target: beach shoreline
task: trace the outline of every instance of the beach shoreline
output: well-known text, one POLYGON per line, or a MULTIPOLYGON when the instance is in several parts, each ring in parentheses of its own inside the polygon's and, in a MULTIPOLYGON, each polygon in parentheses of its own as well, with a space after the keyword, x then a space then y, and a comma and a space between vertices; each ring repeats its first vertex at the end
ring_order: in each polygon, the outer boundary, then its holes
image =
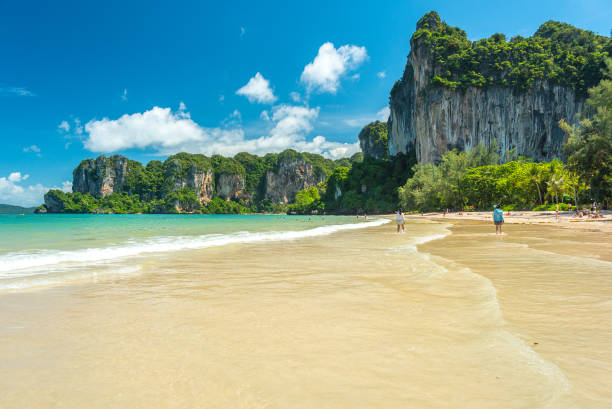
MULTIPOLYGON (((556 220, 554 211, 513 211, 509 213, 504 211, 505 224, 526 224, 548 226, 555 226, 569 229, 599 231, 607 233, 612 233, 612 211, 603 211, 599 213, 603 218, 595 219, 590 219, 586 217, 579 218, 574 215, 574 212, 566 211, 559 211, 559 219, 556 220)), ((493 225, 492 220, 492 212, 484 212, 454 212, 445 214, 442 212, 428 212, 419 214, 409 213, 405 214, 407 220, 418 220, 425 219, 435 221, 445 221, 454 222, 463 220, 464 221, 478 222, 493 225)), ((388 218, 393 218, 395 215, 383 215, 388 218)))

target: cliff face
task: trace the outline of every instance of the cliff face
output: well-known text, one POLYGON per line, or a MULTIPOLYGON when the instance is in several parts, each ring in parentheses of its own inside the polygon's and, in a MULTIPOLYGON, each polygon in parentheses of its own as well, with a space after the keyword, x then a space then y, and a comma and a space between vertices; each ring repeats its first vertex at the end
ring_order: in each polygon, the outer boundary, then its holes
POLYGON ((387 157, 388 147, 388 136, 387 123, 378 121, 375 121, 365 126, 360 132, 358 136, 361 150, 365 155, 380 159, 387 157))
POLYGON ((248 201, 251 197, 244 192, 245 186, 245 180, 243 175, 222 173, 218 177, 216 188, 217 196, 227 200, 242 199, 248 201))
POLYGON ((570 123, 575 122, 576 115, 584 109, 584 97, 578 97, 571 87, 552 84, 547 80, 537 80, 529 89, 521 90, 502 86, 472 87, 454 90, 439 86, 430 86, 430 80, 440 72, 434 65, 433 52, 425 43, 422 37, 416 39, 411 38, 411 50, 402 80, 395 85, 390 97, 389 142, 389 154, 406 153, 414 148, 418 162, 437 162, 444 152, 453 148, 469 149, 481 143, 489 146, 495 141, 502 153, 514 148, 517 154, 532 158, 537 161, 546 161, 562 156, 563 133, 557 124, 560 119, 565 119, 570 123))
POLYGON ((159 213, 232 213, 252 211, 271 211, 279 208, 276 204, 293 202, 297 193, 322 181, 338 167, 345 167, 352 162, 345 159, 334 161, 312 153, 286 150, 280 153, 269 154, 264 157, 239 152, 233 159, 217 155, 210 157, 182 152, 168 157, 165 161, 151 160, 144 166, 139 162, 117 155, 83 160, 73 172, 73 193, 68 193, 52 188, 45 197, 45 210, 50 212, 159 213), (84 198, 80 195, 90 195, 96 198, 84 198))
POLYGON ((128 171, 128 159, 120 155, 114 155, 108 158, 102 155, 95 159, 89 159, 83 160, 77 168, 73 172, 73 192, 88 193, 97 198, 105 197, 112 193, 118 193, 122 191, 128 171))
POLYGON ((206 204, 212 199, 214 190, 213 172, 212 169, 199 169, 194 165, 189 165, 185 170, 179 160, 176 159, 167 161, 165 178, 169 186, 169 191, 171 192, 180 190, 186 187, 194 191, 201 203, 206 204))
POLYGON ((313 169, 312 165, 303 159, 299 158, 280 159, 276 171, 268 170, 266 174, 265 189, 265 197, 276 203, 290 203, 294 201, 297 193, 301 190, 309 188, 324 180, 325 176, 321 175, 317 176, 313 173, 313 169))

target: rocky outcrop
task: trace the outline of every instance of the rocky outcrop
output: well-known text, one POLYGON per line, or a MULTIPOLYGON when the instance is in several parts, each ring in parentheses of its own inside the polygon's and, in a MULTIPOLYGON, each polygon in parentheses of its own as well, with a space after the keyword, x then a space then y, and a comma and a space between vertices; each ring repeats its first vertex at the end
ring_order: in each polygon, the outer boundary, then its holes
POLYGON ((73 172, 73 192, 78 192, 91 195, 98 198, 107 196, 112 193, 118 193, 122 191, 128 171, 128 165, 129 161, 126 157, 119 155, 114 155, 108 158, 102 155, 95 159, 89 159, 83 160, 77 168, 73 172))
POLYGON ((503 156, 509 149, 515 149, 517 154, 532 158, 537 161, 546 161, 563 156, 562 149, 564 134, 557 124, 560 119, 565 119, 572 124, 584 107, 584 97, 577 96, 572 88, 551 83, 546 80, 537 81, 529 89, 521 90, 501 86, 477 87, 453 90, 443 87, 430 85, 431 78, 439 73, 434 65, 433 52, 426 45, 422 37, 411 40, 411 50, 402 80, 395 85, 391 93, 390 103, 389 134, 389 154, 406 153, 414 149, 418 162, 437 162, 444 152, 453 148, 469 149, 481 143, 489 146, 495 141, 503 156))
POLYGON ((207 204, 213 197, 214 189, 214 178, 212 169, 207 169, 199 168, 195 165, 189 165, 185 170, 178 159, 173 159, 166 162, 166 180, 169 186, 169 192, 180 190, 187 187, 195 192, 198 198, 203 204, 207 204))
POLYGON ((245 179, 242 175, 222 173, 218 177, 216 185, 216 190, 217 196, 227 200, 235 200, 240 199, 248 201, 250 196, 244 193, 245 185, 245 179))
POLYGON ((51 190, 44 195, 44 206, 42 205, 39 212, 37 208, 37 213, 61 213, 64 209, 64 203, 61 198, 57 196, 57 191, 51 190), (42 208, 44 207, 44 210, 42 208))
POLYGON ((298 157, 288 157, 286 158, 280 158, 276 170, 269 170, 266 172, 265 189, 265 197, 276 203, 292 203, 295 199, 296 194, 301 190, 309 188, 326 179, 324 174, 315 176, 312 165, 302 158, 298 157))
POLYGON ((386 122, 375 121, 365 126, 360 132, 358 136, 361 149, 364 155, 370 156, 377 159, 382 159, 388 156, 388 131, 386 122))

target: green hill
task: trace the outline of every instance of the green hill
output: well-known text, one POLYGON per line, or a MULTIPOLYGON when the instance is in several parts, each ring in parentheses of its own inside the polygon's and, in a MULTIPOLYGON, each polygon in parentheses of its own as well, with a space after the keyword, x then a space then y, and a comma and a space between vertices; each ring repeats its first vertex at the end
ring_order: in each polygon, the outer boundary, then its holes
POLYGON ((16 214, 33 213, 35 209, 35 207, 30 207, 28 208, 24 207, 5 204, 0 204, 0 214, 16 214))

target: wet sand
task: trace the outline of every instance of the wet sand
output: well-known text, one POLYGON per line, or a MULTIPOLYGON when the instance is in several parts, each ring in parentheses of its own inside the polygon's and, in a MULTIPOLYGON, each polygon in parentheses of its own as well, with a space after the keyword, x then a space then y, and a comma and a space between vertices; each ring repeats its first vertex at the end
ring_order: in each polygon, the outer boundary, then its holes
POLYGON ((610 295, 612 276, 609 236, 599 232, 553 232, 548 226, 508 225, 504 237, 495 237, 489 225, 456 225, 409 220, 406 234, 396 234, 393 224, 292 241, 236 245, 175 253, 160 259, 139 262, 139 273, 112 276, 92 282, 25 292, 0 294, 0 408, 228 408, 492 408, 606 408, 611 406, 612 339, 609 329, 612 318, 610 295), (576 255, 576 246, 586 250, 576 255))

